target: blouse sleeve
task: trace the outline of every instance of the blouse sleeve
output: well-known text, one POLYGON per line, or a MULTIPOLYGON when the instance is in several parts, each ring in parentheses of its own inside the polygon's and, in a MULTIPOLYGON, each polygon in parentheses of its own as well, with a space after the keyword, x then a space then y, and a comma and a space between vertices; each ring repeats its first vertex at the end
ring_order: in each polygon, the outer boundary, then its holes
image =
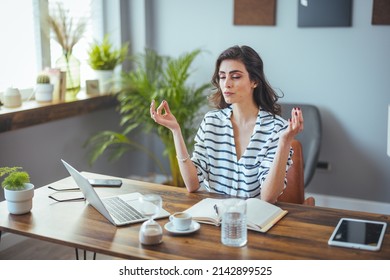
POLYGON ((209 163, 207 151, 206 147, 204 143, 205 135, 205 129, 206 123, 204 119, 201 124, 195 137, 194 152, 191 160, 192 160, 197 170, 197 174, 199 182, 201 187, 203 186, 204 188, 204 182, 208 180, 209 168, 208 161, 209 163))
MULTIPOLYGON (((279 141, 279 137, 282 132, 286 129, 287 129, 287 125, 284 126, 284 127, 279 130, 269 142, 269 146, 267 151, 261 163, 260 162, 259 175, 258 179, 259 177, 260 186, 262 185, 266 178, 272 165, 275 156, 279 141)), ((286 175, 287 173, 288 168, 289 169, 293 162, 292 161, 293 150, 290 146, 290 150, 288 158, 286 165, 286 175)), ((286 176, 285 175, 284 182, 284 188, 286 188, 287 182, 286 176)))

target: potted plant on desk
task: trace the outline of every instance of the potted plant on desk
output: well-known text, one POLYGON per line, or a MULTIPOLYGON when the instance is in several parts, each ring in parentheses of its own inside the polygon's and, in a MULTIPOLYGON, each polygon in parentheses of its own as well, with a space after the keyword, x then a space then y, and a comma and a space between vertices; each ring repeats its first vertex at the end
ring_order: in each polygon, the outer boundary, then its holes
POLYGON ((34 185, 30 183, 30 177, 27 172, 23 171, 21 167, 0 167, 0 178, 6 176, 1 184, 4 189, 4 195, 7 202, 8 210, 11 214, 24 214, 30 212, 32 208, 32 199, 34 195, 34 185))
POLYGON ((100 93, 109 93, 112 89, 112 83, 114 71, 115 67, 124 62, 127 57, 129 44, 125 43, 122 47, 118 48, 114 48, 107 35, 106 35, 102 41, 102 42, 95 41, 90 47, 88 52, 89 58, 88 62, 90 66, 95 72, 96 77, 99 81, 100 93))

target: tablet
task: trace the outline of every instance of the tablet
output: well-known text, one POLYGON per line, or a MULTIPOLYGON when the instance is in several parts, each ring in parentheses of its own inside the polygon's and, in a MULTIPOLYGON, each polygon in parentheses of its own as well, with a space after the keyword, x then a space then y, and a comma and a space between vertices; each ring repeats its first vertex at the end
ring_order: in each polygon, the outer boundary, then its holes
POLYGON ((337 225, 328 242, 329 245, 351 248, 368 250, 375 251, 379 251, 386 229, 386 223, 384 222, 365 220, 345 218, 341 218, 337 225))

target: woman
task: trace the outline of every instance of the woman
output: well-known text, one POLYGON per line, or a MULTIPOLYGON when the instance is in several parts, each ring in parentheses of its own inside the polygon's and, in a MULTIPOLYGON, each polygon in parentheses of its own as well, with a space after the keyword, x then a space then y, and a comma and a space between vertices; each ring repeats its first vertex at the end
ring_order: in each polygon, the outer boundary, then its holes
POLYGON ((215 71, 212 78, 212 84, 216 87, 216 91, 210 99, 217 109, 207 113, 204 118, 196 135, 193 155, 191 160, 181 133, 181 127, 170 110, 168 103, 164 100, 156 110, 154 100, 150 107, 150 113, 155 122, 168 128, 172 132, 180 170, 188 192, 195 192, 202 186, 209 191, 242 197, 258 197, 273 204, 286 186, 286 171, 292 163, 291 158, 292 153, 291 146, 292 141, 297 134, 303 130, 303 117, 300 108, 294 108, 291 113, 291 117, 288 122, 280 117, 280 105, 277 104, 278 96, 268 83, 263 72, 263 62, 259 55, 251 48, 247 46, 234 46, 221 53, 216 62, 215 71))

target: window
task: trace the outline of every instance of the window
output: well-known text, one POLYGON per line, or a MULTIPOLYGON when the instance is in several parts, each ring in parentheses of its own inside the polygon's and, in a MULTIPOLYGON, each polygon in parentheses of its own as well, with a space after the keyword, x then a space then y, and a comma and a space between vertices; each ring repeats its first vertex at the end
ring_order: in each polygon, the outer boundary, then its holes
MULTIPOLYGON (((102 9, 95 9, 100 6, 100 1, 88 0, 66 0, 61 2, 64 6, 65 9, 69 11, 69 15, 71 15, 76 22, 83 17, 88 19, 88 23, 86 29, 85 36, 77 43, 73 49, 73 53, 75 57, 79 59, 81 63, 81 84, 84 85, 86 79, 93 77, 92 71, 88 65, 87 61, 88 59, 88 55, 87 51, 91 42, 98 37, 94 31, 93 26, 99 26, 99 22, 101 22, 102 15, 98 12, 102 9)), ((50 41, 51 59, 51 63, 52 67, 55 67, 55 63, 58 58, 62 55, 62 50, 60 46, 52 37, 50 41)), ((58 0, 49 0, 49 11, 56 9, 58 0)))
POLYGON ((21 1, 0 1, 0 33, 2 37, 0 48, 0 93, 10 86, 21 88, 31 87, 36 73, 36 68, 37 62, 36 57, 34 31, 33 8, 31 0, 25 0, 21 1), (23 9, 20 8, 22 1, 23 9))
MULTIPOLYGON (((16 1, 0 1, 0 31, 3 39, 0 45, 0 92, 11 86, 16 87, 20 89, 33 88, 37 73, 42 70, 41 60, 51 62, 51 67, 55 67, 55 61, 62 55, 62 50, 58 43, 51 38, 49 46, 45 45, 44 39, 37 38, 35 30, 40 30, 40 22, 45 25, 45 20, 39 20, 39 15, 45 16, 49 8, 55 7, 56 0, 20 0, 16 1), (47 59, 43 59, 40 55, 44 56, 47 59), (39 53, 38 49, 44 50, 39 53)), ((81 61, 81 84, 84 85, 85 80, 91 77, 92 73, 87 63, 87 52, 90 42, 99 37, 95 34, 102 31, 102 0, 63 0, 64 7, 68 9, 71 16, 75 18, 85 16, 89 18, 87 29, 84 37, 74 48, 73 53, 81 61), (100 30, 95 27, 98 26, 100 30)))

